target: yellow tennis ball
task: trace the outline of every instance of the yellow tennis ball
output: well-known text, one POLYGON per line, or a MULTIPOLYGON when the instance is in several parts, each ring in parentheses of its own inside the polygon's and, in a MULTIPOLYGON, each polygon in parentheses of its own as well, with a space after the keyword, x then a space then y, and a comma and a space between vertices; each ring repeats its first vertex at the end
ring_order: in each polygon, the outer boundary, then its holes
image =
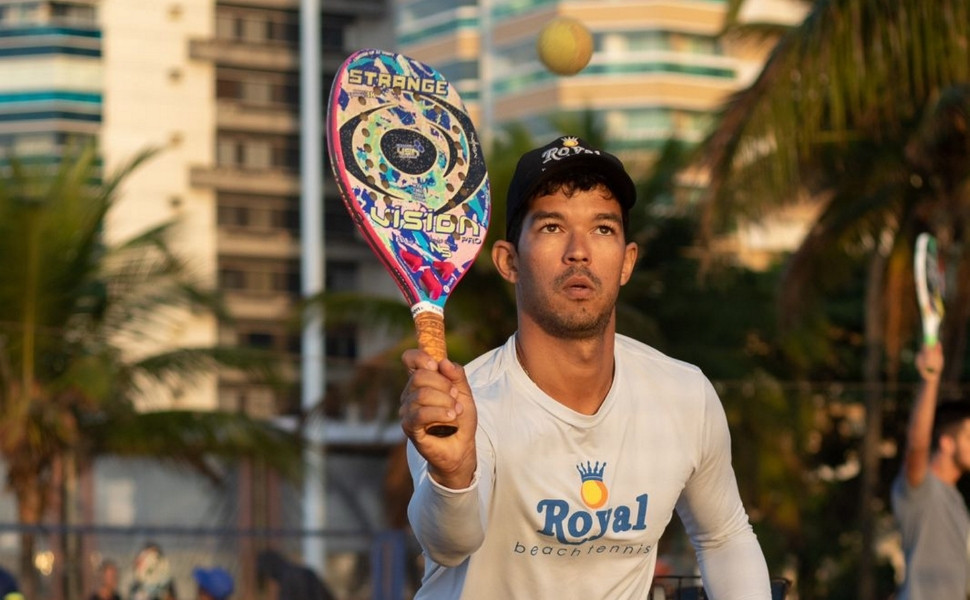
POLYGON ((541 30, 537 39, 537 53, 542 63, 552 72, 561 75, 574 75, 583 69, 590 61, 593 51, 593 38, 588 28, 576 19, 568 17, 557 17, 546 24, 541 30))

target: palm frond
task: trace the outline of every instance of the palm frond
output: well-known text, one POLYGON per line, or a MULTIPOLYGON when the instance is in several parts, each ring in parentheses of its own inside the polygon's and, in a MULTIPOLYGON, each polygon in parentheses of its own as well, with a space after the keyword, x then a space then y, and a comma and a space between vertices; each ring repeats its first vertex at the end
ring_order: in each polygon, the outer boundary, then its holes
POLYGON ((229 369, 242 372, 263 383, 279 385, 281 381, 281 357, 273 352, 253 348, 231 347, 198 347, 194 348, 180 348, 166 352, 151 355, 130 363, 131 370, 159 383, 166 383, 173 380, 190 381, 197 377, 211 373, 217 368, 229 369))
POLYGON ((286 477, 297 481, 302 475, 302 442, 298 435, 278 428, 269 423, 252 419, 242 414, 217 412, 160 411, 145 413, 133 413, 122 419, 86 424, 85 429, 88 439, 94 442, 93 452, 109 453, 121 456, 143 456, 156 458, 177 466, 186 465, 203 474, 218 481, 220 473, 208 461, 214 457, 229 461, 242 457, 259 458, 286 477))
POLYGON ((756 81, 727 101, 719 126, 705 142, 704 165, 711 169, 710 199, 724 202, 723 191, 732 188, 730 181, 737 167, 763 156, 761 177, 782 190, 801 180, 803 172, 799 167, 819 144, 841 146, 866 136, 877 140, 902 136, 937 90, 970 79, 970 52, 965 41, 970 33, 970 23, 949 21, 968 14, 964 0, 944 0, 932 3, 910 0, 888 3, 875 0, 824 0, 817 2, 802 24, 781 38, 756 81))

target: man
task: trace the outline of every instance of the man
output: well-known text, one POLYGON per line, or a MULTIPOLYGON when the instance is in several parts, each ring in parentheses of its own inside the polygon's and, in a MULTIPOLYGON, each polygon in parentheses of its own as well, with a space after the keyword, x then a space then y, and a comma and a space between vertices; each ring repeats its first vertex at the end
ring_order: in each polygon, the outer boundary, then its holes
POLYGON ((159 544, 149 541, 136 556, 134 564, 134 578, 129 591, 129 600, 175 600, 177 596, 174 578, 170 571, 170 565, 159 544))
POLYGON ((900 526, 907 573, 896 600, 965 599, 970 591, 968 587, 968 536, 970 532, 970 518, 962 496, 956 487, 957 480, 970 469, 970 404, 962 402, 937 403, 944 360, 941 343, 922 347, 915 363, 922 381, 909 421, 906 448, 900 473, 893 482, 891 497, 894 514, 900 526))
POLYGON ((646 599, 657 561, 657 542, 676 508, 693 543, 708 594, 719 600, 770 600, 769 579, 765 561, 740 500, 730 460, 730 440, 724 411, 711 384, 697 367, 674 360, 645 345, 615 333, 615 305, 619 291, 633 273, 638 246, 627 241, 628 214, 635 201, 635 186, 617 158, 568 135, 521 157, 508 192, 506 239, 495 243, 491 257, 501 276, 515 286, 518 330, 504 345, 478 358, 464 369, 447 360, 438 363, 421 350, 407 350, 402 358, 412 375, 402 395, 401 415, 415 487, 409 510, 410 522, 426 556, 426 573, 416 598, 508 599, 521 598, 646 599), (425 429, 434 422, 458 426, 451 437, 430 436, 425 429))
POLYGON ((230 573, 219 567, 209 569, 201 568, 194 568, 192 574, 197 586, 197 600, 228 600, 231 596, 234 590, 234 580, 230 573))
POLYGON ((291 562, 276 550, 263 550, 257 557, 257 576, 261 588, 269 588, 270 597, 280 600, 334 600, 335 596, 315 572, 309 567, 291 562))
POLYGON ((90 595, 88 600, 122 600, 118 591, 119 574, 117 565, 113 560, 105 559, 100 564, 98 570, 98 575, 99 583, 97 589, 90 595))
POLYGON ((20 591, 17 581, 13 574, 0 566, 0 600, 24 600, 24 597, 20 591))

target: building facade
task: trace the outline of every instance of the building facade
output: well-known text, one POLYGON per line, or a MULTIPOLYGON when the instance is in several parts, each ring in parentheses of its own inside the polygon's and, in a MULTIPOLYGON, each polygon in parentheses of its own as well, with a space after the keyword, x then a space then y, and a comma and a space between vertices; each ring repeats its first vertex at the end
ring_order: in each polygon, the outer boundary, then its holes
MULTIPOLYGON (((67 144, 96 140, 107 170, 151 147, 161 151, 129 177, 104 235, 113 244, 166 221, 177 222, 174 244, 200 282, 224 293, 232 322, 186 313, 147 347, 129 349, 134 355, 170 347, 225 345, 273 350, 286 357, 286 373, 293 382, 299 377, 300 235, 300 0, 0 0, 0 152, 34 160, 56 161, 67 144)), ((295 414, 302 409, 298 384, 287 394, 256 386, 234 373, 220 373, 185 389, 148 394, 142 401, 143 408, 193 408, 241 411, 260 417, 295 414)), ((329 174, 329 164, 320 163, 324 176, 325 271, 327 291, 364 290, 393 293, 393 284, 384 284, 379 267, 356 235, 329 174)), ((321 9, 322 83, 324 100, 335 70, 353 45, 392 37, 383 0, 326 3, 321 9)), ((380 337, 345 327, 327 332, 325 373, 334 381, 346 376, 357 357, 380 347, 380 337)))
MULTIPOLYGON (((138 400, 141 409, 237 410, 259 418, 299 415, 308 403, 300 397, 301 217, 301 9, 301 0, 0 0, 0 156, 56 163, 68 145, 96 141, 104 170, 110 171, 149 147, 159 152, 127 178, 103 235, 115 244, 162 223, 176 222, 173 246, 202 286, 221 290, 232 320, 185 312, 172 319, 144 345, 126 348, 134 356, 180 347, 236 346, 271 350, 284 357, 292 392, 287 394, 252 383, 231 372, 217 373, 179 389, 155 389, 138 400)), ((176 505, 158 489, 184 497, 177 485, 195 486, 188 478, 165 472, 156 463, 131 465, 108 458, 92 470, 91 517, 97 524, 134 529, 120 537, 118 549, 138 544, 138 526, 185 524, 191 515, 168 510, 176 505)), ((380 430, 355 428, 353 408, 334 413, 335 436, 327 438, 329 445, 370 443, 371 454, 361 458, 335 450, 325 465, 326 523, 369 530, 381 528, 380 500, 381 450, 393 423, 380 430), (348 479, 347 470, 353 471, 353 495, 330 481, 348 479)), ((353 291, 399 297, 396 287, 356 232, 341 201, 325 157, 321 155, 324 285, 328 292, 353 291)), ((323 101, 318 108, 322 122, 331 80, 346 55, 360 45, 384 45, 394 37, 385 0, 320 1, 320 73, 323 101)), ((291 491, 257 465, 241 468, 238 485, 217 498, 241 504, 234 525, 244 528, 305 526, 302 490, 291 491)), ((347 327, 330 328, 324 337, 324 355, 317 357, 330 385, 351 375, 359 359, 383 349, 387 342, 383 332, 347 327)), ((369 540, 363 535, 328 542, 328 554, 367 553, 369 540)), ((243 555, 249 546, 230 536, 228 544, 243 555)), ((16 540, 4 539, 0 551, 16 553, 16 540)), ((286 539, 296 550, 300 537, 286 539)), ((102 539, 102 552, 113 548, 102 539)))
MULTIPOLYGON (((400 51, 434 65, 460 89, 478 124, 494 136, 511 123, 525 124, 539 140, 556 133, 549 117, 595 112, 611 150, 621 155, 636 171, 643 173, 659 149, 670 139, 696 145, 711 127, 713 115, 730 93, 750 83, 760 70, 770 43, 726 41, 719 36, 724 26, 728 3, 723 0, 633 0, 629 1, 569 0, 396 0, 400 51), (557 16, 573 17, 586 25, 594 39, 594 53, 588 66, 575 76, 555 76, 539 62, 535 47, 540 28, 557 16)), ((745 3, 744 19, 779 23, 797 23, 804 11, 785 1, 758 0, 745 3)))

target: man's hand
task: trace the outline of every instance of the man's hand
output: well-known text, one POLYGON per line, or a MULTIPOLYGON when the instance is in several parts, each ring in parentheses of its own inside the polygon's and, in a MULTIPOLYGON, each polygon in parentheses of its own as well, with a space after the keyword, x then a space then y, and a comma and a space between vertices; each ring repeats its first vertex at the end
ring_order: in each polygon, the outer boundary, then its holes
POLYGON ((477 414, 471 390, 462 367, 446 359, 438 363, 425 352, 418 350, 407 350, 401 360, 412 374, 401 396, 401 407, 399 413, 403 430, 418 451, 428 463, 429 475, 438 483, 451 489, 461 489, 471 484, 477 464, 475 441, 477 425, 477 414), (455 425, 458 429, 454 434, 446 437, 438 437, 428 433, 425 428, 433 424, 455 425))
POLYGON ((916 358, 915 364, 918 371, 923 380, 929 382, 936 382, 940 379, 944 365, 944 356, 941 343, 937 342, 931 346, 923 346, 918 354, 916 358))

